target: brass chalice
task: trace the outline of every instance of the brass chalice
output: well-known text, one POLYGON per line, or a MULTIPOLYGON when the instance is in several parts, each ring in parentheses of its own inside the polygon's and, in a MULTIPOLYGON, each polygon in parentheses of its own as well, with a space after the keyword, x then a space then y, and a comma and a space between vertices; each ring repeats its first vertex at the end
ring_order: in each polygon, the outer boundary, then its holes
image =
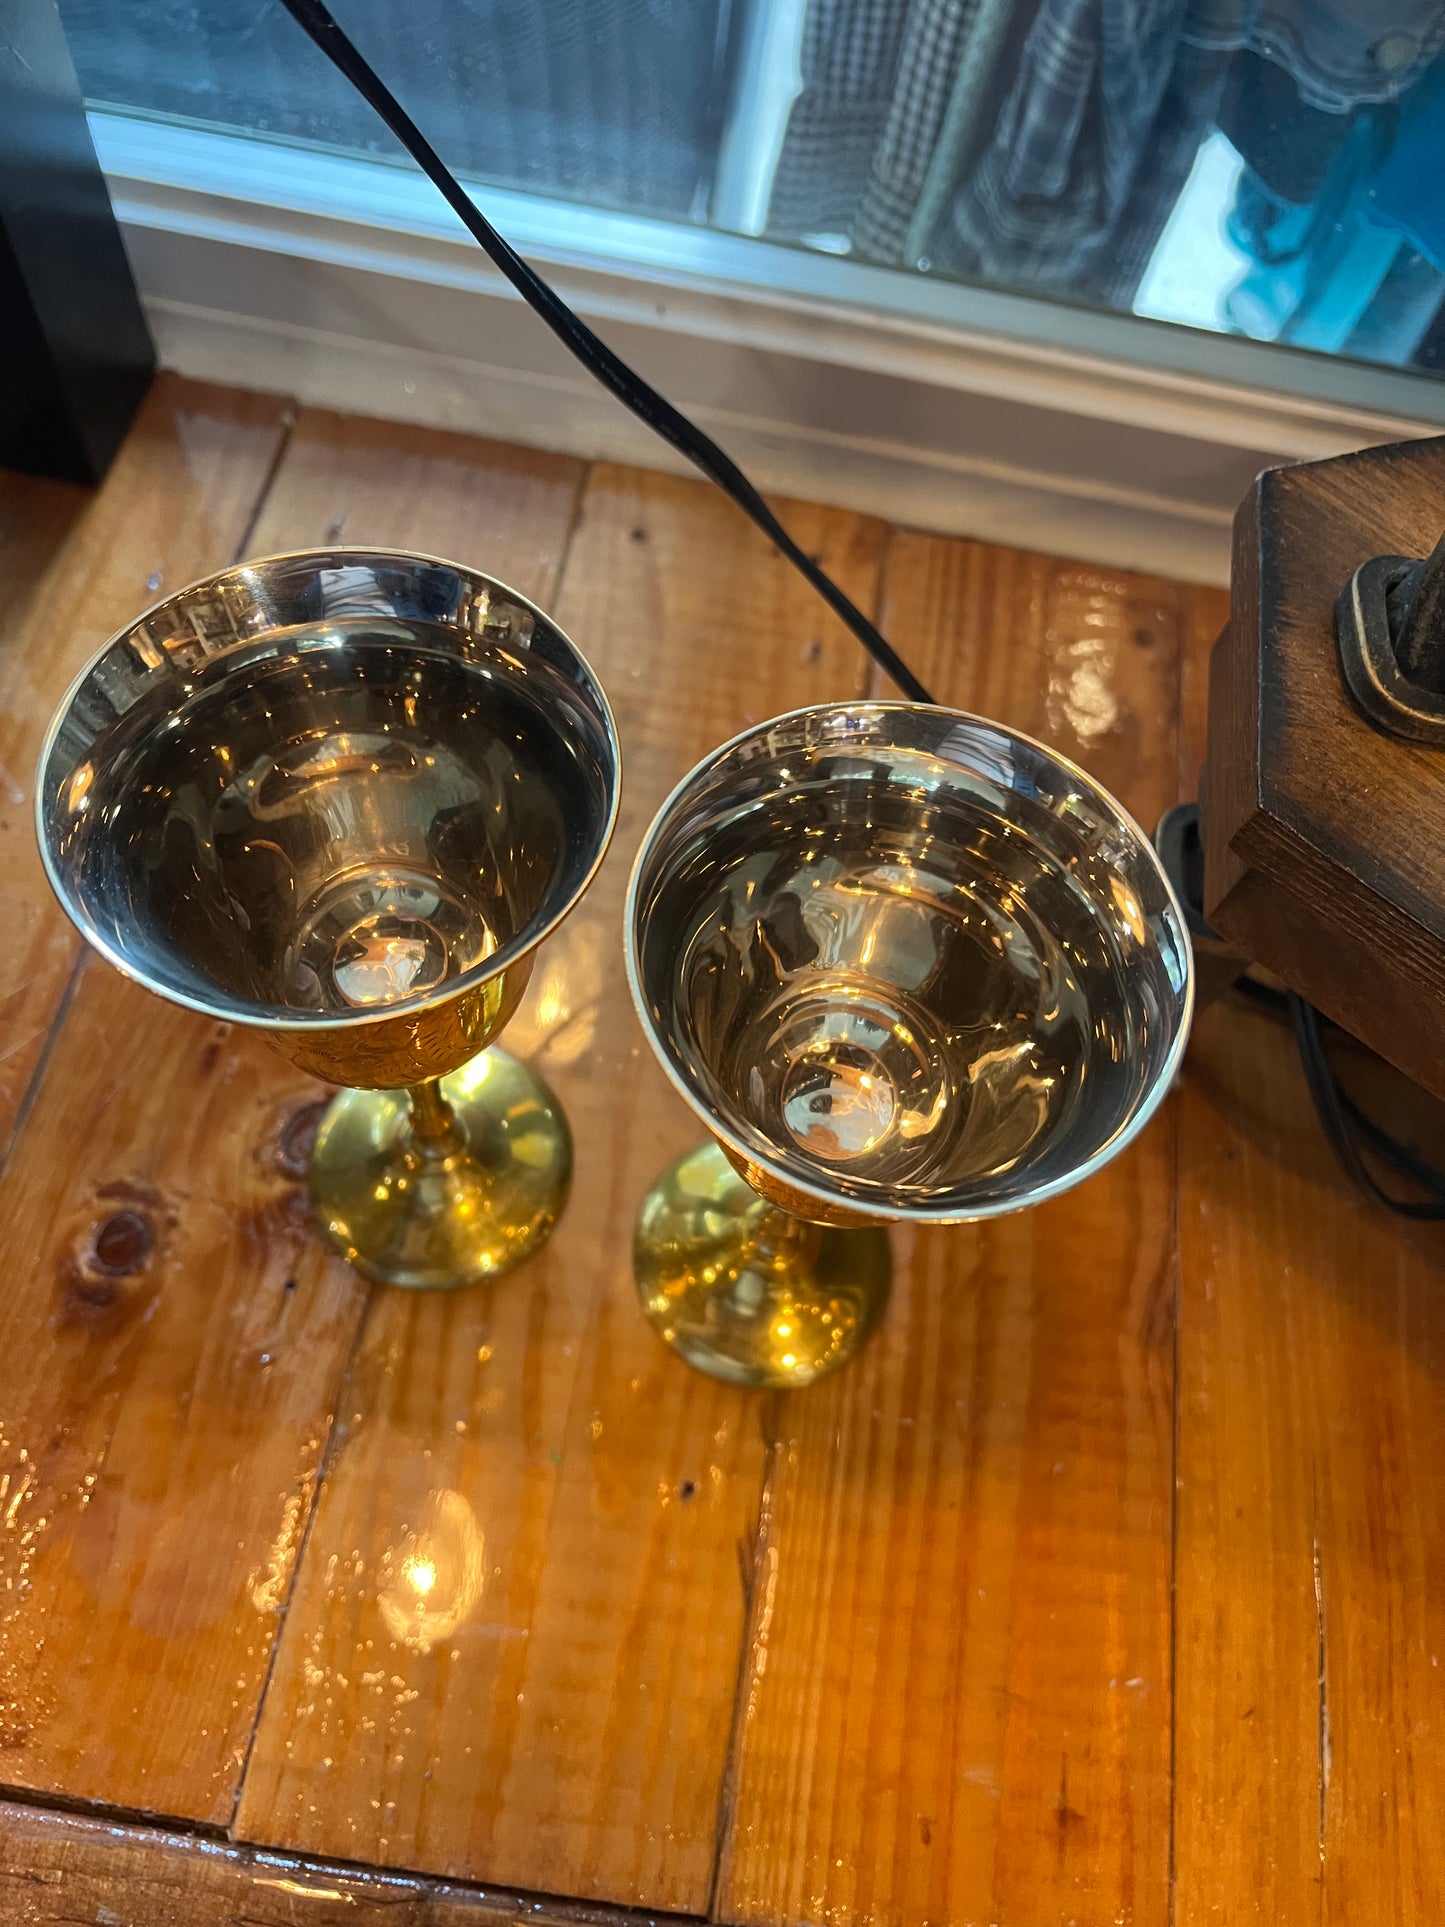
POLYGON ((108 642, 67 694, 43 745, 37 792, 38 836, 51 885, 86 939, 118 968, 158 994, 218 1019, 255 1028, 304 1071, 347 1086, 321 1120, 309 1171, 313 1210, 333 1242, 369 1277, 408 1287, 454 1286, 504 1273, 546 1237, 564 1203, 572 1165, 569 1132, 553 1094, 525 1065, 490 1046, 517 1008, 539 944, 574 905, 598 868, 616 820, 619 774, 616 730, 603 692, 582 656, 538 608, 481 572, 412 553, 326 550, 273 557, 222 571, 162 601, 108 642))
POLYGON ((675 1162, 645 1199, 636 1232, 636 1277, 646 1316, 687 1361, 714 1376, 747 1385, 799 1386, 844 1363, 868 1337, 888 1296, 888 1221, 974 1221, 1042 1202, 1091 1175, 1135 1136, 1161 1101, 1184 1050, 1193 999, 1192 961, 1185 920, 1147 837, 1095 781, 1046 747, 975 716, 935 707, 860 701, 800 710, 749 730, 704 759, 664 804, 635 860, 626 915, 627 968, 638 1015, 667 1074, 715 1140, 675 1162))

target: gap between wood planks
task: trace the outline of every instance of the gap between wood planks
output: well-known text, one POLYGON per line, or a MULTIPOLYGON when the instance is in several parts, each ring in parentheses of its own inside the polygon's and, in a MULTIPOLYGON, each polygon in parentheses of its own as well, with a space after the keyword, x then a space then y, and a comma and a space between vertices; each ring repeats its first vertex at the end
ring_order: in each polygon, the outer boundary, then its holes
MULTIPOLYGON (((258 1700, 232 1808, 232 1835, 245 1801, 256 1744, 265 1717, 284 1641, 285 1625, 300 1588, 327 1481, 335 1467, 338 1445, 334 1421, 309 1499, 306 1524, 278 1622, 262 1691, 258 1700)), ((708 1886, 708 1911, 713 1911, 732 1821, 740 1735, 737 1724, 745 1710, 743 1694, 735 1691, 731 1710, 733 1722, 717 1819, 714 1851, 708 1886)), ((768 1490, 783 1441, 771 1399, 761 1410, 765 1450, 751 1533, 754 1560, 766 1559, 768 1490)), ((560 607, 573 561, 573 540, 585 512, 595 465, 581 467, 557 564, 552 602, 560 607)), ((810 701, 853 700, 870 694, 870 666, 859 647, 851 688, 810 691, 810 701)), ((342 1392, 357 1366, 375 1310, 378 1288, 370 1289, 340 1379, 342 1392)), ((739 1642, 737 1680, 740 1689, 750 1663, 752 1622, 749 1586, 744 1584, 744 1636, 739 1642)), ((874 614, 881 604, 893 531, 885 530, 874 589, 874 614)), ((261 525, 269 503, 273 482, 284 461, 284 450, 277 460, 250 522, 251 532, 261 525)), ((340 517, 326 530, 330 540, 343 541, 344 517, 340 517)))
MULTIPOLYGON (((297 1592, 325 1486, 339 1444, 334 1412, 310 1495, 305 1524, 292 1566, 285 1596, 278 1613, 271 1648, 233 1797, 228 1836, 233 1838, 266 1705, 282 1647, 286 1624, 297 1592)), ((253 534, 261 522, 293 435, 300 405, 295 406, 285 433, 255 504, 237 558, 245 556, 253 534)), ((352 1343, 338 1381, 338 1410, 369 1327, 380 1286, 369 1284, 362 1313, 356 1324, 352 1343)), ((588 461, 581 469, 573 499, 557 572, 558 587, 564 576, 594 465, 588 461)), ((328 539, 341 544, 344 527, 344 513, 328 530, 328 539)))
MULTIPOLYGON (((782 1409, 783 1394, 773 1390, 760 1403, 760 1420, 765 1447, 757 1510, 749 1545, 739 1544, 739 1566, 743 1597, 742 1637, 739 1642, 728 1748, 721 1787, 706 1907, 708 1920, 718 1919, 723 1873, 733 1844, 743 1737, 748 1707, 745 1683, 754 1671, 758 1641, 756 1605, 760 1574, 769 1563, 774 1492, 779 1462, 785 1443, 782 1409)), ((877 626, 886 603, 890 559, 896 530, 890 523, 884 538, 871 604, 864 611, 877 626)), ((861 700, 883 693, 897 695, 882 672, 859 646, 858 681, 851 697, 861 700)), ((841 692, 836 696, 818 694, 817 702, 850 700, 841 692)))
MULTIPOLYGON (((773 1522, 769 1503, 785 1435, 780 1409, 773 1402, 760 1413, 767 1435, 750 1537, 756 1552, 744 1598, 745 1620, 738 1656, 738 1684, 742 1683, 754 1649, 761 1608, 756 1586, 767 1566, 773 1522)), ((718 1813, 708 1897, 710 1911, 717 1912, 719 1871, 729 1847, 734 1818, 745 1694, 735 1690, 732 1708, 732 1722, 718 1813)), ((303 1544, 292 1568, 282 1626, 306 1563, 306 1555, 325 1483, 332 1467, 335 1436, 334 1423, 311 1486, 303 1544)), ((236 1797, 238 1803, 246 1785, 251 1752, 269 1694, 276 1661, 281 1648, 281 1629, 279 1625, 255 1713, 236 1797)), ((557 594, 571 561, 572 541, 590 480, 590 470, 583 472, 572 503, 571 516, 559 561, 557 594)), ((290 442, 289 428, 264 486, 257 497, 241 552, 246 548, 264 512, 278 467, 290 442)), ((339 1382, 343 1385, 353 1370, 374 1302, 373 1292, 356 1326, 339 1382)), ((882 599, 895 546, 896 531, 889 529, 883 533, 876 595, 882 599)), ((852 689, 810 691, 810 700, 844 699, 869 692, 860 675, 852 689)), ((1179 1407, 1179 1376, 1176 1368, 1173 1387, 1174 1421, 1176 1439, 1179 1407)), ((1178 1263, 1177 1194, 1176 1188, 1174 1247, 1176 1269, 1178 1263)), ((891 694, 874 679, 871 693, 891 694)), ((1171 1699, 1174 1664, 1170 1656, 1171 1699)))
MULTIPOLYGON (((90 955, 89 946, 82 942, 46 1033, 37 1061, 18 1105, 11 1128, 0 1148, 0 1180, 24 1131, 58 1039, 65 1024, 90 955)), ((288 398, 280 415, 276 444, 240 539, 236 544, 230 559, 233 564, 247 557, 250 540, 292 439, 299 413, 299 404, 288 398)))
MULTIPOLYGON (((698 1921, 698 1916, 582 1901, 528 1890, 500 1888, 399 1867, 383 1869, 333 1856, 315 1857, 233 1841, 222 1828, 142 1812, 0 1789, 0 1838, 24 1828, 28 1817, 67 1846, 93 1850, 108 1892, 115 1877, 115 1847, 138 1849, 160 1864, 173 1853, 187 1866, 202 1848, 220 1855, 223 1870, 240 1878, 256 1873, 302 1876, 289 1885, 290 1899, 357 1901, 356 1883, 364 1883, 362 1896, 387 1908, 438 1900, 481 1917, 513 1916, 572 1927, 678 1927, 698 1921), (92 1841, 91 1834, 104 1831, 104 1842, 92 1841), (334 1883, 330 1891, 316 1884, 323 1881, 334 1883)), ((26 1866, 26 1878, 43 1885, 58 1877, 26 1866)), ((250 1917, 227 1910, 223 1920, 239 1927, 250 1917)), ((0 1889, 10 1872, 0 1843, 0 1889)), ((120 1918, 102 1911, 95 1919, 120 1918)))

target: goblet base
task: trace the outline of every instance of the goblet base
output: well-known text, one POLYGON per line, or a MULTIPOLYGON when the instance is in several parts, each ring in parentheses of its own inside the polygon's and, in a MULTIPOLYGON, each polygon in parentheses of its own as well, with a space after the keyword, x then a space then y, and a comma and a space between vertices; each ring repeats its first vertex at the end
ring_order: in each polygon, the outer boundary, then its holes
POLYGON ((880 1227, 838 1228, 802 1222, 763 1200, 749 1187, 714 1142, 689 1152, 666 1170, 644 1199, 635 1234, 635 1278, 645 1315, 659 1335, 691 1365, 712 1377, 747 1387, 797 1388, 847 1363, 869 1338, 889 1297, 891 1258, 886 1231, 880 1227))
POLYGON ((330 1105, 319 1128, 308 1174, 313 1212, 329 1239, 359 1271, 378 1282, 416 1289, 448 1289, 498 1277, 520 1263, 548 1237, 565 1203, 571 1177, 571 1138, 562 1109, 544 1082, 517 1059, 493 1047, 439 1081, 451 1127, 439 1137, 415 1129, 411 1097, 405 1090, 343 1090, 330 1105))

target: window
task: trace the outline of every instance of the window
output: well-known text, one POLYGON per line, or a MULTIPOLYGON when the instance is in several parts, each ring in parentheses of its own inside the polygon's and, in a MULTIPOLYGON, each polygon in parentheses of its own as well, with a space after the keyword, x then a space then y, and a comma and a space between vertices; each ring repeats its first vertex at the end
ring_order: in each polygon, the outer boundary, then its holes
MULTIPOLYGON (((1430 5, 1080 4, 1075 0, 411 0, 354 0, 340 15, 458 171, 481 180, 592 205, 751 232, 883 264, 1401 365, 1445 364, 1445 221, 1437 181, 1445 139, 1445 7, 1430 5)), ((63 12, 87 94, 100 102, 384 157, 388 139, 277 7, 251 0, 177 0, 152 8, 118 8, 109 0, 64 0, 63 12)))
MULTIPOLYGON (((744 456, 761 454, 773 485, 907 486, 919 520, 947 524, 949 475, 974 502, 1061 484, 1075 508, 1193 515, 1214 560, 1186 571, 1220 574, 1229 505, 1265 461, 1323 454, 1445 419, 1445 205, 1437 185, 1445 139, 1445 0, 773 0, 333 0, 337 16, 510 238, 564 276, 565 291, 744 456), (1091 450, 1050 425, 1058 414, 1109 421, 1109 445, 1091 450)), ((255 331, 269 327, 280 382, 324 397, 360 337, 412 359, 416 408, 470 356, 510 370, 514 337, 530 416, 429 404, 433 415, 607 453, 609 431, 554 359, 499 314, 481 357, 474 309, 420 309, 422 282, 459 289, 484 271, 436 250, 451 218, 275 0, 160 0, 153 6, 59 0, 146 298, 182 364, 267 382, 255 331), (214 367, 200 345, 243 310, 254 356, 237 337, 214 367), (217 251, 227 237, 274 258, 244 274, 217 251), (363 260, 411 288, 342 287, 363 260), (289 252, 318 265, 284 284, 276 258, 289 252)), ((397 413, 407 405, 380 374, 357 403, 397 413)))
MULTIPOLYGON (((690 221, 706 220, 724 118, 730 8, 726 0, 582 0, 363 0, 347 9, 343 0, 336 13, 382 75, 398 90, 456 172, 510 187, 690 221)), ((158 6, 116 6, 113 0, 62 0, 62 14, 85 92, 94 101, 383 158, 397 151, 364 102, 352 94, 274 0, 169 0, 158 6)))

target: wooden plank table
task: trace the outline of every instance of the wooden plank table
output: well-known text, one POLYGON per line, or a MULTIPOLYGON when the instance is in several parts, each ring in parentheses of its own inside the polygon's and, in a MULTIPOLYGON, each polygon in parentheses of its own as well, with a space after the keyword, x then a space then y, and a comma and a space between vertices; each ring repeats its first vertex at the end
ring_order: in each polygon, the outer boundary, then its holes
MULTIPOLYGON (((702 484, 316 412, 164 378, 99 493, 0 478, 0 862, 10 914, 0 993, 0 1921, 180 1927, 625 1921, 629 1911, 781 1927, 1164 1927, 1164 1923, 1434 1922, 1444 1915, 1445 1282, 1440 1231, 1395 1225, 1344 1188, 1315 1132, 1286 1035, 1229 1002, 1202 1021, 1180 1089, 1138 1144, 1090 1183, 1036 1211, 980 1227, 896 1232, 894 1297, 881 1333, 855 1367, 806 1393, 749 1396, 691 1374, 656 1342, 633 1302, 630 1225, 648 1179, 698 1133, 640 1040, 621 981, 619 911, 630 854, 667 787, 709 746, 769 713, 874 687, 852 640, 722 499, 702 484), (430 1297, 370 1289, 323 1249, 306 1222, 301 1145, 321 1092, 251 1037, 158 1003, 80 953, 34 857, 28 791, 40 730, 71 674, 104 635, 158 593, 233 556, 329 541, 412 545, 477 561, 547 604, 587 651, 616 702, 627 776, 617 842, 584 906, 546 950, 509 1042, 544 1066, 571 1115, 579 1156, 570 1209, 544 1253, 498 1287, 430 1297), (397 1587, 399 1562, 423 1543, 465 1579, 420 1622, 397 1587)), ((1042 735, 1098 773, 1146 823, 1192 786, 1202 746, 1203 666, 1225 599, 1155 579, 901 530, 850 512, 788 503, 785 515, 944 697, 1042 735)))

